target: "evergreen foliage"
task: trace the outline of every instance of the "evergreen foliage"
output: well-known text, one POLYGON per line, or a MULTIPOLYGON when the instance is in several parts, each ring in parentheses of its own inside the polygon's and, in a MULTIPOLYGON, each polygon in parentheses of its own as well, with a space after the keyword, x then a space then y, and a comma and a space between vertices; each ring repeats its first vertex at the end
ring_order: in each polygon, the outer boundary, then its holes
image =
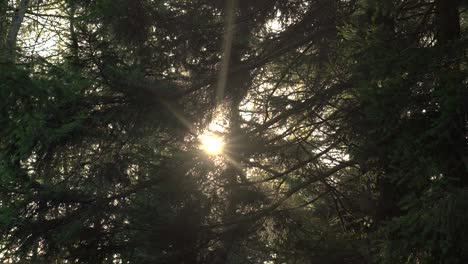
POLYGON ((52 1, 21 0, 0 2, 0 199, 0 263, 261 263, 466 263, 468 259, 468 137, 467 40, 467 4, 460 0, 349 1, 345 0, 160 0, 74 0, 52 1), (222 153, 208 153, 200 147, 201 136, 208 130, 225 141, 222 153))

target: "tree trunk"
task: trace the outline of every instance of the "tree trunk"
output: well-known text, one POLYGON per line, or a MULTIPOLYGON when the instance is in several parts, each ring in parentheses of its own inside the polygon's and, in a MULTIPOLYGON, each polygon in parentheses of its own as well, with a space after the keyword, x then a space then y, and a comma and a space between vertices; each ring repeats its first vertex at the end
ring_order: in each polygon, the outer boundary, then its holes
POLYGON ((7 63, 13 63, 15 60, 16 47, 18 34, 22 24, 25 14, 25 13, 28 8, 30 0, 21 0, 18 6, 15 10, 5 41, 3 55, 2 62, 7 63))
POLYGON ((458 47, 454 46, 455 42, 460 39, 460 29, 459 0, 436 0, 436 15, 437 37, 438 44, 442 54, 444 63, 444 70, 440 73, 441 79, 440 84, 440 88, 451 103, 445 106, 448 110, 448 118, 446 128, 446 153, 447 157, 445 170, 446 176, 457 179, 456 185, 462 187, 468 187, 467 158, 467 123, 468 107, 467 109, 468 95, 467 90, 464 86, 460 66, 460 59, 463 55, 462 51, 458 47))
POLYGON ((75 30, 75 25, 76 21, 75 17, 76 9, 76 5, 74 0, 69 1, 70 8, 70 18, 69 25, 70 35, 70 39, 71 61, 72 65, 77 66, 79 63, 79 49, 77 36, 75 30))

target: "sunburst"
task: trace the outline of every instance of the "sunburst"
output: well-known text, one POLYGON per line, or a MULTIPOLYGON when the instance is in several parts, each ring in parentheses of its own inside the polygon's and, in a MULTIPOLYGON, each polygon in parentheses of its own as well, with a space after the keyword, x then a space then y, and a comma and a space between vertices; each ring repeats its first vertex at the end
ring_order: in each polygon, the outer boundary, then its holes
POLYGON ((212 133, 206 133, 199 136, 199 139, 201 143, 200 148, 210 155, 217 155, 222 154, 224 147, 225 144, 223 138, 212 133))

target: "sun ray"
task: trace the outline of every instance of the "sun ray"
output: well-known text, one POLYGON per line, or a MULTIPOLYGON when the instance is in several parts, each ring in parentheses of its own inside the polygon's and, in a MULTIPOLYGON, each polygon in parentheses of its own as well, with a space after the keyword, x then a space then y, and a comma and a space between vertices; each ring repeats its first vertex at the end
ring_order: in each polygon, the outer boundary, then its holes
POLYGON ((217 103, 221 102, 223 100, 227 78, 230 58, 232 45, 234 31, 234 27, 235 9, 237 4, 237 0, 228 0, 226 4, 225 25, 225 32, 223 38, 223 51, 222 56, 221 67, 218 78, 216 95, 217 103))

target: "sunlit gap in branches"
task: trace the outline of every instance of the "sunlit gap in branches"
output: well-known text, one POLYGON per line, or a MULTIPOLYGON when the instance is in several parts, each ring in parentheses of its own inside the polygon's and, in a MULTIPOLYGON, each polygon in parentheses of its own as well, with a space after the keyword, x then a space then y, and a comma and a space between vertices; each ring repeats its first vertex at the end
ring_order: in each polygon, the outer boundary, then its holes
MULTIPOLYGON (((233 158, 235 150, 238 146, 233 145, 233 139, 229 135, 229 118, 225 114, 227 106, 218 106, 217 110, 213 114, 213 118, 210 123, 202 133, 198 137, 199 145, 199 149, 206 153, 211 160, 215 162, 216 166, 223 167, 229 164, 240 171, 244 171, 244 166, 233 158)), ((234 144, 239 144, 237 139, 234 144)))
POLYGON ((219 136, 212 133, 206 133, 204 134, 203 134, 199 137, 201 142, 200 148, 210 155, 217 155, 222 154, 224 147, 225 144, 223 138, 219 136))
POLYGON ((224 134, 227 128, 226 129, 227 120, 225 120, 223 114, 222 116, 222 111, 216 111, 214 114, 214 118, 204 131, 198 136, 200 143, 200 149, 210 155, 217 156, 224 154, 225 147, 225 143, 224 134))
POLYGON ((56 3, 50 4, 47 9, 41 10, 35 17, 28 13, 27 13, 20 32, 19 44, 24 53, 31 57, 38 56, 45 59, 63 59, 62 53, 67 46, 66 39, 67 39, 63 33, 66 32, 69 26, 69 18, 62 10, 59 2, 56 3))

